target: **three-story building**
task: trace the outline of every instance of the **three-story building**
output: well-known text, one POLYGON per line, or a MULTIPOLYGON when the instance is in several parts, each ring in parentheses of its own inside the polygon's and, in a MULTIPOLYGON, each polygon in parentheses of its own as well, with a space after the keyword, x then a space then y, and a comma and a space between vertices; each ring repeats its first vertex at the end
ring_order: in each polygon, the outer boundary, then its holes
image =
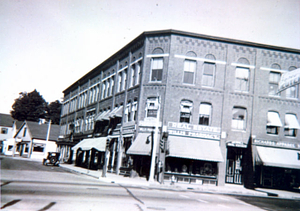
POLYGON ((65 90, 61 121, 61 139, 60 145, 64 161, 76 160, 76 165, 95 169, 99 168, 120 174, 134 171, 141 176, 149 177, 152 162, 156 163, 155 174, 159 180, 204 184, 219 184, 229 183, 278 187, 292 187, 300 183, 300 137, 297 132, 299 128, 299 87, 295 86, 280 93, 277 92, 278 84, 282 73, 300 68, 300 50, 272 46, 173 30, 145 32, 81 78, 65 90), (286 182, 278 182, 274 175, 279 173, 283 176, 279 179, 286 182), (156 158, 151 160, 152 153, 156 158))

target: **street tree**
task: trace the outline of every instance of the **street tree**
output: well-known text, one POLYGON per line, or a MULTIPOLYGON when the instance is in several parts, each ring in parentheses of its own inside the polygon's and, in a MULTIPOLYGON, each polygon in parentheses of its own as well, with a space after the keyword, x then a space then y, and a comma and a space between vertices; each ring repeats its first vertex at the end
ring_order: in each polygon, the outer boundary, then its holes
POLYGON ((47 108, 47 115, 46 119, 49 120, 51 120, 52 124, 56 124, 59 125, 60 121, 60 116, 62 104, 57 100, 55 101, 50 103, 47 108))
POLYGON ((12 106, 11 116, 15 119, 20 121, 24 121, 25 120, 38 122, 40 119, 44 119, 46 117, 47 103, 37 90, 35 88, 35 90, 29 93, 25 92, 21 92, 19 95, 19 98, 17 98, 12 106))

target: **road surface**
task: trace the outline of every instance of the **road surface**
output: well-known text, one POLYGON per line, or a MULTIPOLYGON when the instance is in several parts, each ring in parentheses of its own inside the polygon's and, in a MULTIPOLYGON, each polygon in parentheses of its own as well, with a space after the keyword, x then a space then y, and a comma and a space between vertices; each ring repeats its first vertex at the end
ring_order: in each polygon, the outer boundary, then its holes
POLYGON ((300 201, 294 200, 280 200, 272 198, 268 198, 248 197, 211 194, 189 190, 184 191, 180 190, 166 190, 157 188, 145 187, 127 187, 119 184, 101 183, 97 179, 87 176, 68 171, 60 167, 47 167, 38 162, 2 157, 1 162, 1 208, 4 210, 37 210, 41 211, 46 210, 75 210, 86 211, 93 210, 106 210, 110 211, 119 210, 141 211, 152 210, 170 210, 174 211, 181 210, 222 210, 226 211, 245 210, 253 211, 260 210, 299 210, 300 205, 300 201))

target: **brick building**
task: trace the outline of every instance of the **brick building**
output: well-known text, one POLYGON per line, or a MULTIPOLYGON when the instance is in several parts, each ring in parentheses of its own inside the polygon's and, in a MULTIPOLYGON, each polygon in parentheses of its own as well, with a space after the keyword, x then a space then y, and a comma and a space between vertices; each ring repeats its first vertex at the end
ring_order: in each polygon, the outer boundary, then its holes
POLYGON ((173 179, 177 182, 224 185, 225 182, 230 183, 270 187, 291 188, 300 184, 300 137, 298 133, 300 112, 299 87, 295 86, 279 93, 277 91, 280 76, 285 72, 300 68, 300 50, 266 45, 173 30, 145 32, 63 91, 64 99, 61 117, 61 140, 59 144, 64 161, 69 162, 73 159, 77 165, 89 168, 103 168, 119 174, 135 171, 138 175, 148 177, 151 163, 151 153, 153 149, 156 155, 155 178, 166 181, 173 179))

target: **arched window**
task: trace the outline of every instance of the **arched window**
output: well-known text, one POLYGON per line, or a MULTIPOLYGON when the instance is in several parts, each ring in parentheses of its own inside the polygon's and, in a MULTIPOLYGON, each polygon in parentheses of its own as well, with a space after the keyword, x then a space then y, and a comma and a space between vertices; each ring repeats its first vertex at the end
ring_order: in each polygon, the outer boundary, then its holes
MULTIPOLYGON (((162 81, 163 65, 163 57, 157 56, 159 57, 152 57, 151 62, 151 81, 162 81)), ((162 54, 164 53, 162 49, 160 48, 155 48, 152 54, 162 54)))
POLYGON ((238 60, 238 64, 242 64, 237 66, 236 65, 235 78, 235 90, 244 91, 249 91, 249 85, 250 69, 246 67, 242 66, 245 65, 249 65, 249 61, 245 58, 241 58, 238 60))
POLYGON ((216 59, 215 58, 214 55, 210 54, 209 54, 204 58, 211 60, 209 61, 205 61, 203 65, 202 83, 203 86, 213 87, 214 86, 214 82, 215 74, 216 64, 212 61, 216 59))

